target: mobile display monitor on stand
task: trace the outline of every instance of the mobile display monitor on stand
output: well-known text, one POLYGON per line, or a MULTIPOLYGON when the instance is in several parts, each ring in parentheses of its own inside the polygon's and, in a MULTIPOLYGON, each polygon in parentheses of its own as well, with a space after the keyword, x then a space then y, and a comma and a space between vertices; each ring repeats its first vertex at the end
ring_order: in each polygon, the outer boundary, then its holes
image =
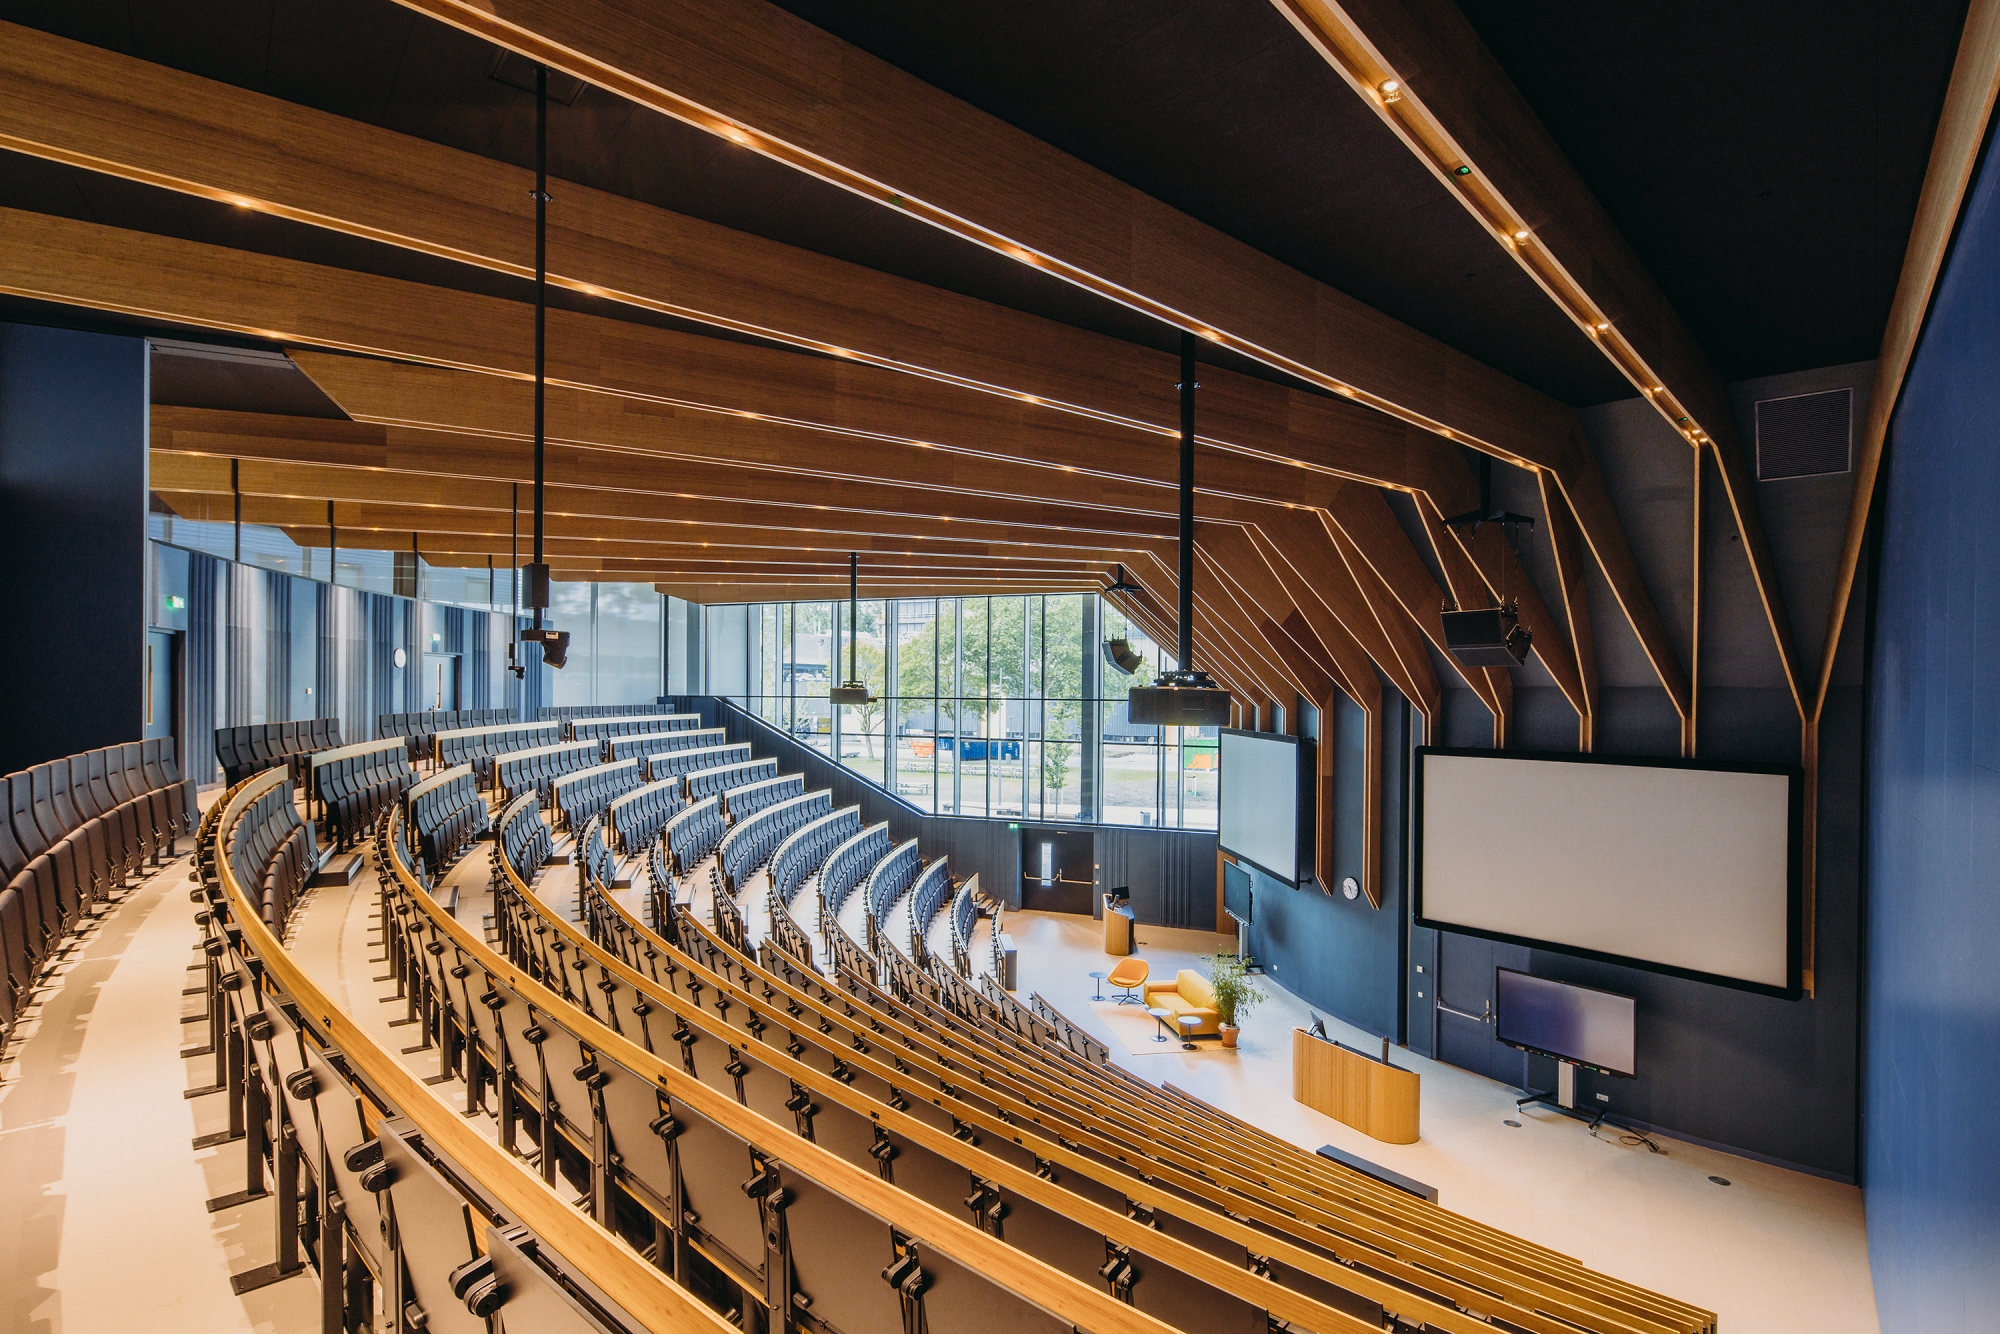
POLYGON ((1223 863, 1223 911, 1237 925, 1237 952, 1248 967, 1251 962, 1245 952, 1246 937, 1245 931, 1252 919, 1253 900, 1250 873, 1244 868, 1226 859, 1223 863))
POLYGON ((1535 1092, 1516 1104, 1546 1103, 1567 1115, 1588 1119, 1593 1128, 1604 1118, 1603 1108, 1590 1115, 1575 1107, 1575 1073, 1578 1065, 1617 1077, 1636 1077, 1636 1005, 1635 998, 1536 977, 1513 969, 1496 968, 1495 1034, 1499 1041, 1520 1050, 1553 1058, 1558 1064, 1558 1088, 1551 1092, 1535 1092))

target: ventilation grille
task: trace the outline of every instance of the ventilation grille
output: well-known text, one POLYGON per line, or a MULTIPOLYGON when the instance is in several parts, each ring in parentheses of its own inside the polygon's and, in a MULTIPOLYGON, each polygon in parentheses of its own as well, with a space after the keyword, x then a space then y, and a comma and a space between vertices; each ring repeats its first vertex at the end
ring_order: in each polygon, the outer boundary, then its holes
POLYGON ((1755 404, 1757 467, 1759 480, 1767 481, 1846 473, 1851 469, 1852 422, 1852 389, 1845 389, 1760 401, 1755 404))

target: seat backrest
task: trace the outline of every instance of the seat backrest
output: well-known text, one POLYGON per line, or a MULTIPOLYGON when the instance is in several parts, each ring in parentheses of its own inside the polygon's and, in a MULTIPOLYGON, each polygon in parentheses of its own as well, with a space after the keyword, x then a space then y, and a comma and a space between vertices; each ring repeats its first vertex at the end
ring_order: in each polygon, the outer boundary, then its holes
POLYGON ((83 821, 71 797, 69 788, 70 768, 67 756, 43 766, 48 775, 50 802, 55 811, 64 834, 74 830, 83 821))
POLYGON ((89 780, 89 757, 87 752, 73 755, 67 758, 69 769, 69 791, 71 800, 80 818, 87 821, 101 814, 103 809, 89 780))
MULTIPOLYGON (((0 813, 0 884, 11 882, 25 868, 30 856, 22 847, 13 830, 10 813, 0 813)), ((6 792, 0 789, 0 798, 5 798, 6 792)), ((8 781, 5 788, 11 788, 12 784, 8 781)))
POLYGON ((166 786, 166 776, 161 764, 161 744, 158 738, 144 739, 140 744, 142 769, 149 789, 158 789, 166 786))
POLYGON ((88 781, 101 812, 108 811, 120 803, 108 782, 107 753, 103 748, 87 752, 88 781))
POLYGON ((129 742, 120 747, 124 767, 129 784, 135 797, 151 789, 151 785, 147 783, 143 767, 142 745, 138 742, 129 742))

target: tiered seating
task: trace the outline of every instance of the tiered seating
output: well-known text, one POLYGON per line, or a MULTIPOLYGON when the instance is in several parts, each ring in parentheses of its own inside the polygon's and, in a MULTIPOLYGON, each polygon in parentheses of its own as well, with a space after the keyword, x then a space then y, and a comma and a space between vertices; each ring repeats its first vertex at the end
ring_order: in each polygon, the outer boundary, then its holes
POLYGON ((433 735, 432 761, 441 768, 470 762, 483 780, 491 773, 491 758, 507 752, 556 743, 560 740, 560 725, 553 723, 524 724, 518 723, 499 724, 441 730, 433 735))
POLYGON ((600 887, 608 890, 616 884, 617 861, 607 844, 603 822, 600 817, 589 817, 585 821, 578 839, 579 875, 593 878, 600 887))
MULTIPOLYGON (((726 812, 732 822, 738 822, 767 807, 803 794, 805 790, 804 776, 799 774, 760 778, 754 776, 768 771, 758 766, 767 762, 775 769, 775 760, 747 766, 733 766, 732 771, 739 770, 754 780, 739 784, 732 782, 717 789, 713 783, 702 783, 704 788, 721 793, 726 812)), ((694 780, 703 775, 689 775, 690 788, 694 786, 694 780)))
POLYGON ((458 765, 421 782, 409 790, 407 826, 415 840, 415 847, 423 868, 434 876, 450 865, 492 822, 471 765, 458 765))
POLYGON ((645 785, 615 799, 605 809, 615 845, 628 855, 637 854, 655 841, 667 822, 684 807, 675 779, 645 785))
POLYGON ((661 833, 672 859, 670 870, 674 875, 685 876, 699 863, 715 851, 728 828, 723 816, 719 799, 712 797, 687 807, 669 820, 661 833))
POLYGON ((741 889, 751 874, 765 863, 789 835, 831 810, 831 791, 820 790, 773 805, 734 824, 719 845, 718 857, 725 882, 732 891, 741 889))
POLYGON ((871 873, 863 889, 868 912, 867 921, 867 942, 871 951, 875 949, 878 929, 887 918, 890 909, 913 884, 923 867, 916 839, 911 839, 895 847, 871 873))
POLYGON ((938 858, 925 867, 912 886, 910 957, 920 965, 929 965, 930 955, 926 941, 929 924, 953 890, 946 858, 938 858))
MULTIPOLYGON (((705 770, 747 763, 753 759, 749 743, 735 743, 701 748, 649 754, 646 761, 648 781, 655 781, 705 770)), ((776 761, 763 761, 775 773, 776 761)), ((722 789, 712 789, 708 796, 722 789)))
POLYGON ((727 744, 727 733, 723 728, 645 734, 632 737, 611 738, 607 742, 607 757, 614 760, 661 754, 679 750, 701 749, 727 744))
POLYGON ((819 884, 823 926, 837 915, 849 894, 866 880, 892 849, 888 824, 878 823, 862 831, 835 848, 826 860, 819 884))
POLYGON ((694 714, 647 714, 643 715, 588 721, 571 721, 567 723, 568 735, 577 740, 610 740, 696 730, 700 728, 701 717, 694 714))
POLYGON ((494 785, 504 800, 511 800, 525 792, 533 792, 545 806, 551 801, 553 783, 559 778, 578 773, 597 764, 601 757, 601 742, 570 743, 559 743, 503 752, 493 757, 494 785))
POLYGON ((16 1016, 64 938, 85 919, 93 905, 116 892, 132 876, 173 853, 177 836, 197 829, 194 783, 181 780, 169 738, 130 743, 81 753, 0 778, 0 926, 0 1047, 12 1032, 16 1016))
POLYGON ((338 718, 318 718, 310 720, 218 728, 214 735, 215 750, 227 783, 233 784, 251 775, 279 764, 288 764, 297 757, 341 745, 338 718))
POLYGON ((786 839, 772 855, 770 872, 773 891, 787 908, 794 901, 805 881, 818 871, 832 851, 861 830, 859 806, 841 809, 804 825, 786 839))
POLYGON ((379 814, 415 781, 403 737, 361 743, 314 752, 309 758, 308 796, 319 804, 320 815, 342 849, 351 846, 357 834, 373 825, 379 814))
POLYGON ((317 869, 318 852, 312 829, 302 821, 294 803, 290 783, 274 774, 267 780, 268 786, 251 804, 226 841, 227 854, 239 882, 254 896, 262 922, 281 937, 291 912, 312 873, 317 869))
POLYGON ((433 753, 433 740, 437 732, 454 729, 502 725, 517 721, 512 710, 504 709, 417 712, 413 713, 385 713, 378 716, 377 738, 404 737, 408 742, 410 761, 414 764, 429 759, 433 753))
POLYGON ((602 814, 612 801, 634 791, 641 786, 638 760, 627 760, 608 764, 597 764, 555 779, 550 786, 552 808, 558 815, 563 826, 574 832, 602 814))
POLYGON ((534 793, 523 793, 504 809, 496 822, 497 833, 493 855, 522 880, 531 883, 546 863, 553 849, 553 837, 541 816, 539 803, 534 793))

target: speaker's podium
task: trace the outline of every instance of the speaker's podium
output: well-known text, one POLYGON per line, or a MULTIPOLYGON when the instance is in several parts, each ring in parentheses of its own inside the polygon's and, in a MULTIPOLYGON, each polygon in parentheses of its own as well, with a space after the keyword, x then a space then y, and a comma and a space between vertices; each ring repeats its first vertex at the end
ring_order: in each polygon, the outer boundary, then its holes
POLYGON ((1301 1029, 1294 1029, 1294 1100, 1386 1143, 1408 1144, 1419 1140, 1420 1077, 1415 1073, 1301 1029))
POLYGON ((1107 954, 1121 956, 1134 953, 1136 919, 1128 896, 1114 891, 1102 895, 1103 938, 1104 949, 1107 954))

